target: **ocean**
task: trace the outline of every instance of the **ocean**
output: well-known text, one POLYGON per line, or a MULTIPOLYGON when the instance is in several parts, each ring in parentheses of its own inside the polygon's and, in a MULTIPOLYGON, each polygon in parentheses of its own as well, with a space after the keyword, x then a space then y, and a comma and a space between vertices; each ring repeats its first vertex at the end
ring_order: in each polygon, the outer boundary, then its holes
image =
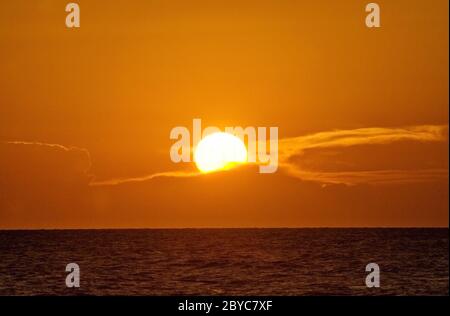
POLYGON ((147 229, 125 230, 46 230, 0 231, 0 295, 449 295, 449 229, 333 229, 318 228, 314 229, 147 229), (66 288, 66 266, 70 263, 77 263, 80 269, 80 288, 66 288), (380 287, 367 288, 365 281, 367 274, 366 265, 370 263, 377 263, 380 269, 380 287))

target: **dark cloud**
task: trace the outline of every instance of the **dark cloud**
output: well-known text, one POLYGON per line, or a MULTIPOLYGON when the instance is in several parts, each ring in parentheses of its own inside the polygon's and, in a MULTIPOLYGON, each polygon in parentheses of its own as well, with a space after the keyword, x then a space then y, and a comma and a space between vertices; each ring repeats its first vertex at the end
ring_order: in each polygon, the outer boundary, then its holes
POLYGON ((90 216, 88 202, 89 198, 88 185, 92 177, 89 175, 90 161, 89 153, 83 149, 52 144, 33 142, 15 142, 0 142, 0 225, 4 227, 44 227, 48 228, 66 226, 71 222, 76 225, 80 219, 86 220, 90 216))

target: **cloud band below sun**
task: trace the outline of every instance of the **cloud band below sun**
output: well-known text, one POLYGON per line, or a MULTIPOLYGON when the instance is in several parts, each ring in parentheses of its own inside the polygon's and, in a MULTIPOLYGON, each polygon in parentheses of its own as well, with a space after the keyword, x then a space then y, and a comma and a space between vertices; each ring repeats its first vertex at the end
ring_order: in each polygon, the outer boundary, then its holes
MULTIPOLYGON (((448 125, 423 125, 399 128, 382 128, 378 127, 329 131, 282 139, 279 142, 279 167, 287 175, 306 181, 312 181, 324 184, 344 184, 348 185, 368 183, 374 184, 408 182, 430 181, 448 178, 448 151, 443 150, 448 141, 448 125), (425 157, 425 161, 412 161, 408 168, 397 164, 389 153, 398 144, 407 142, 407 148, 399 154, 403 156, 408 155, 410 148, 428 144, 441 144, 441 160, 435 163, 423 151, 430 148, 421 149, 421 155, 425 157), (358 165, 357 152, 352 152, 353 148, 365 147, 366 152, 370 152, 367 147, 377 147, 376 156, 383 156, 386 163, 381 166, 379 160, 367 153, 364 158, 370 162, 358 165), (393 163, 389 165, 392 159, 393 163)), ((109 179, 101 180, 90 174, 91 160, 88 149, 39 142, 21 141, 7 141, 1 143, 5 146, 31 146, 68 154, 82 156, 84 161, 82 171, 88 180, 89 186, 105 186, 136 182, 149 181, 155 178, 164 177, 181 178, 199 176, 199 172, 182 170, 176 171, 158 172, 143 176, 109 179)))

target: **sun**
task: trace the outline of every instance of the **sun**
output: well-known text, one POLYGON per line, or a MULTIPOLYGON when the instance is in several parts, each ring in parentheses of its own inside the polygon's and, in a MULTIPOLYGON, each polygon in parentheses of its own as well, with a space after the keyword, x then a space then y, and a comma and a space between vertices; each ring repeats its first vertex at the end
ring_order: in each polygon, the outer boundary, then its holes
POLYGON ((231 134, 222 132, 217 132, 204 137, 198 144, 194 153, 194 160, 199 170, 203 173, 205 173, 229 169, 239 164, 245 163, 247 160, 247 150, 243 141, 239 138, 231 134))

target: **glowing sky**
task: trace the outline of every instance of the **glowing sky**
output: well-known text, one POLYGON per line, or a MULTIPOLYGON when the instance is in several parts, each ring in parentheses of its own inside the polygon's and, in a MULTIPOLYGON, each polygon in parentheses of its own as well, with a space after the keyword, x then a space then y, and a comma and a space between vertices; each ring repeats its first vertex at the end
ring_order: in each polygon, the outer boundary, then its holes
POLYGON ((81 29, 65 28, 65 1, 17 0, 3 3, 0 17, 0 228, 148 227, 331 226, 448 226, 448 1, 380 1, 382 28, 369 30, 364 23, 366 1, 299 1, 289 0, 202 1, 160 0, 78 1, 81 8, 81 29), (254 166, 198 177, 193 165, 176 165, 170 159, 170 130, 175 126, 191 126, 193 118, 201 118, 206 125, 225 126, 278 126, 280 141, 280 170, 274 174, 259 174, 254 166))

